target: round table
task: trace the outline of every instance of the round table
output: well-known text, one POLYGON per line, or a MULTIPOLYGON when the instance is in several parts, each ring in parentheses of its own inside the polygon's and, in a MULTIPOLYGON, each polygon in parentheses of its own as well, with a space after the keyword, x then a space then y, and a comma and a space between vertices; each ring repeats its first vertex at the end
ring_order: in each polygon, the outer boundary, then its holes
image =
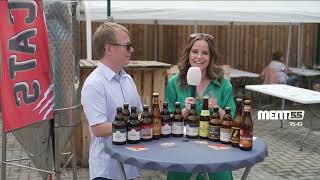
POLYGON ((120 162, 123 179, 126 179, 123 167, 123 164, 128 164, 136 166, 143 169, 147 169, 167 171, 188 172, 192 172, 193 174, 191 178, 195 178, 198 173, 218 172, 228 170, 235 170, 246 167, 246 169, 242 177, 245 180, 252 166, 257 163, 263 161, 266 156, 268 156, 268 152, 267 147, 263 141, 257 138, 254 141, 252 151, 243 151, 237 148, 234 148, 229 145, 225 145, 205 140, 197 139, 188 139, 184 137, 171 137, 169 138, 162 138, 159 140, 154 140, 150 142, 141 142, 135 145, 131 144, 121 145, 113 145, 110 137, 106 142, 106 152, 113 158, 120 162), (129 150, 131 146, 135 147, 137 145, 143 148, 147 148, 147 150, 135 151, 129 150))

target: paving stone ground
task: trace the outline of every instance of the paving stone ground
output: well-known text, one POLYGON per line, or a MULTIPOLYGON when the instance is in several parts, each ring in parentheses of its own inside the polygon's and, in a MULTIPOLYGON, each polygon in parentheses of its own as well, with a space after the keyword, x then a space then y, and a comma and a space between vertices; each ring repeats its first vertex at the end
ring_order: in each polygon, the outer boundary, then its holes
MULTIPOLYGON (((254 120, 254 136, 256 136, 261 139, 267 144, 269 155, 264 161, 255 165, 251 170, 247 179, 252 180, 283 180, 287 179, 298 180, 320 180, 320 133, 315 131, 310 134, 303 147, 303 151, 299 151, 299 145, 301 140, 308 130, 306 127, 291 127, 288 122, 284 122, 284 127, 280 128, 280 121, 262 121, 254 120)), ((42 179, 38 172, 22 168, 21 167, 7 166, 6 171, 7 180, 40 180, 42 179)), ((12 134, 8 134, 7 151, 7 159, 26 157, 26 154, 12 134)), ((164 172, 152 171, 143 170, 140 177, 136 180, 165 180, 166 176, 164 172)), ((87 168, 78 168, 77 171, 78 179, 83 180, 87 180, 89 176, 87 168)), ((69 168, 63 172, 61 177, 65 180, 72 179, 72 173, 69 168)), ((244 169, 241 169, 233 172, 234 179, 240 179, 244 169)), ((20 162, 21 164, 33 166, 28 159, 20 162)), ((256 119, 257 110, 254 110, 254 119, 256 119)), ((0 147, 2 147, 2 142, 0 142, 0 147)))

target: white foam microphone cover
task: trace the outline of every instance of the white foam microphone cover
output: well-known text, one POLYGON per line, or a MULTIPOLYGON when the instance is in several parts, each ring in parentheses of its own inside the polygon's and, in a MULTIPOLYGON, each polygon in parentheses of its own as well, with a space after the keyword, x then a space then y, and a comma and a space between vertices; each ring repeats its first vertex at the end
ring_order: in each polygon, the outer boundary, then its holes
POLYGON ((199 67, 191 67, 188 69, 187 76, 187 81, 188 85, 197 86, 200 84, 201 80, 201 71, 199 67))

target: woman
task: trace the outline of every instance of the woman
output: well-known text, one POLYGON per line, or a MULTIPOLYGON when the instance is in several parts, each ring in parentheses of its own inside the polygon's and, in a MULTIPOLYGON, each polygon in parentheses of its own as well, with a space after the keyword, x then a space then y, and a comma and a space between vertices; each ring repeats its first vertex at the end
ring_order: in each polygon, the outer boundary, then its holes
MULTIPOLYGON (((277 79, 278 83, 285 84, 293 86, 298 86, 298 80, 299 80, 297 76, 287 76, 285 72, 286 68, 284 64, 284 57, 282 52, 278 51, 277 51, 272 54, 272 60, 269 64, 268 67, 274 72, 277 79)), ((289 68, 288 71, 289 74, 291 72, 289 68)))
MULTIPOLYGON (((235 106, 233 98, 232 86, 228 80, 224 78, 224 72, 221 65, 217 61, 217 51, 213 41, 213 35, 201 33, 191 34, 188 44, 184 51, 183 56, 179 59, 178 68, 180 72, 169 79, 166 89, 166 100, 168 103, 170 112, 174 112, 174 106, 175 102, 180 102, 183 116, 187 117, 192 103, 196 103, 197 113, 199 115, 202 108, 202 97, 207 96, 209 97, 209 107, 211 108, 216 105, 220 107, 219 111, 222 118, 223 116, 225 107, 231 107, 233 117, 235 113, 235 106), (191 97, 191 87, 187 85, 187 80, 186 80, 188 68, 192 67, 200 67, 202 75, 200 84, 196 88, 196 98, 191 97)), ((190 179, 191 173, 168 172, 167 179, 171 180, 178 179, 190 179)), ((232 179, 232 174, 229 170, 224 172, 214 173, 209 173, 210 179, 232 179)), ((198 176, 197 180, 204 178, 198 176)))

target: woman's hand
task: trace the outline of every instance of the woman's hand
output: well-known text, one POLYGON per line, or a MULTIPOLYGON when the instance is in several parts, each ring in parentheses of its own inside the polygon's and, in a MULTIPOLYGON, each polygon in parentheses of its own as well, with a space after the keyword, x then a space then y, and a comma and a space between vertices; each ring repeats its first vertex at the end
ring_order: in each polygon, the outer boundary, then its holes
POLYGON ((191 104, 195 104, 196 102, 195 98, 193 97, 187 97, 185 100, 185 108, 188 110, 192 109, 191 108, 191 104))
POLYGON ((191 104, 196 103, 195 98, 191 97, 187 97, 185 100, 185 108, 182 109, 182 114, 184 118, 188 118, 187 117, 191 108, 191 104))
POLYGON ((218 106, 217 101, 215 97, 210 97, 208 103, 209 108, 213 108, 214 106, 218 106))

